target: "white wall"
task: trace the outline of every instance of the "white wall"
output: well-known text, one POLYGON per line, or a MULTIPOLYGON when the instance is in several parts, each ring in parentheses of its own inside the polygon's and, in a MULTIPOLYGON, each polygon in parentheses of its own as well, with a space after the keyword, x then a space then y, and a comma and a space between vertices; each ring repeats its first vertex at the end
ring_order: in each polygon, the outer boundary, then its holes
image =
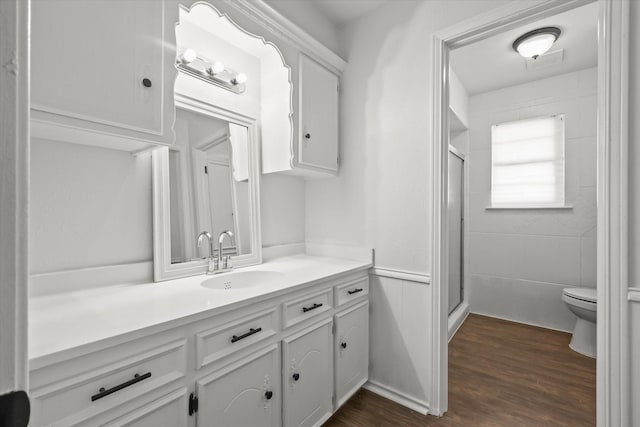
POLYGON ((561 300, 562 288, 575 286, 596 287, 596 114, 597 68, 593 68, 473 96, 470 100, 470 153, 468 157, 469 185, 469 274, 468 287, 471 311, 513 320, 567 331, 573 329, 575 318, 561 300), (569 210, 487 210, 491 197, 491 125, 516 120, 565 113, 565 183, 566 203, 574 207, 569 210))
MULTIPOLYGON (((34 140, 31 149, 30 242, 30 272, 33 274, 152 261, 153 257, 152 234, 151 162, 149 153, 135 156, 126 152, 53 141, 34 140)), ((263 246, 304 242, 304 181, 297 177, 283 176, 263 176, 261 192, 263 246)), ((151 274, 146 280, 153 281, 151 274)))
MULTIPOLYGON (((428 124, 433 102, 431 95, 432 51, 432 33, 505 3, 500 1, 393 1, 345 27, 342 34, 347 65, 341 81, 340 128, 341 175, 335 179, 306 182, 306 240, 310 243, 376 248, 376 265, 396 270, 428 274, 430 270, 431 131, 428 124)), ((430 319, 422 314, 429 313, 431 289, 427 284, 416 284, 421 290, 418 297, 408 293, 401 280, 390 279, 384 286, 372 280, 371 297, 378 305, 385 304, 389 310, 371 310, 371 379, 416 401, 429 403, 431 352, 429 345, 430 319), (410 339, 397 342, 393 352, 374 345, 386 332, 386 324, 409 330, 418 326, 424 332, 410 339), (394 354, 408 354, 415 363, 406 366, 406 376, 388 376, 385 370, 394 363, 394 354), (403 305, 389 302, 401 300, 413 303, 409 298, 419 298, 416 316, 405 315, 403 305)))
POLYGON ((33 139, 31 148, 30 203, 30 273, 41 273, 72 269, 147 261, 152 260, 152 214, 150 153, 134 156, 126 152, 66 143, 33 139))
POLYGON ((311 1, 289 0, 264 0, 267 4, 300 27, 305 31, 334 52, 340 54, 342 44, 339 38, 337 27, 327 18, 316 10, 311 1))
POLYGON ((466 89, 451 66, 449 76, 450 76, 449 103, 450 108, 461 122, 464 127, 468 127, 469 107, 469 96, 466 89))

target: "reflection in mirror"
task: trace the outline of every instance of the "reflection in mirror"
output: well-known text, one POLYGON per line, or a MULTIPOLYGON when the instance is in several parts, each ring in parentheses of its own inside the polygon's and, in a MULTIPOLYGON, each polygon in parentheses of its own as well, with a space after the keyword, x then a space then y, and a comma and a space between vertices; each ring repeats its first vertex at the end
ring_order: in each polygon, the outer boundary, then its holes
POLYGON ((177 108, 175 125, 176 143, 169 150, 171 264, 176 264, 209 257, 209 245, 197 246, 197 236, 203 231, 208 231, 214 238, 214 256, 218 255, 217 238, 223 231, 232 231, 233 237, 224 240, 222 255, 234 256, 251 253, 251 230, 249 186, 248 135, 246 127, 182 108, 177 108))

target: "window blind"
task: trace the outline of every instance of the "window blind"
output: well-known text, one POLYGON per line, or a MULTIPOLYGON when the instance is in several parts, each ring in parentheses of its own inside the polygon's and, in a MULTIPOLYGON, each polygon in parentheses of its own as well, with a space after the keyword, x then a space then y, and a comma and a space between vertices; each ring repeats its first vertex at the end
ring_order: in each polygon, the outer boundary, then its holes
POLYGON ((530 119, 492 125, 491 132, 492 165, 491 172, 491 207, 545 207, 564 206, 565 200, 564 170, 565 164, 564 135, 564 114, 530 119))

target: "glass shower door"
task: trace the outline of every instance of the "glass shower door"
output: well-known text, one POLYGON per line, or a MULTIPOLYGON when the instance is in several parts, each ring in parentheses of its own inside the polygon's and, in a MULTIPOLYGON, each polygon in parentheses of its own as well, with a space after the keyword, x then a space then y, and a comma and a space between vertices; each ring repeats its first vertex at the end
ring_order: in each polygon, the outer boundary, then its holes
POLYGON ((449 163, 448 182, 448 220, 449 266, 448 301, 448 311, 450 315, 463 300, 463 226, 464 162, 463 157, 453 150, 449 150, 449 163))

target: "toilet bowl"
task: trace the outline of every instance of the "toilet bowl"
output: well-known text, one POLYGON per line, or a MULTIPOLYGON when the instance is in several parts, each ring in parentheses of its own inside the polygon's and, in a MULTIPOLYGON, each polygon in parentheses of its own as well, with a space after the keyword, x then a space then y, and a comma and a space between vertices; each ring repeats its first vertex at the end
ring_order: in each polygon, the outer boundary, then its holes
POLYGON ((596 316, 597 298, 596 289, 588 288, 564 288, 562 298, 571 312, 573 312, 577 317, 576 323, 571 341, 569 345, 571 349, 584 355, 594 358, 596 357, 596 316))

